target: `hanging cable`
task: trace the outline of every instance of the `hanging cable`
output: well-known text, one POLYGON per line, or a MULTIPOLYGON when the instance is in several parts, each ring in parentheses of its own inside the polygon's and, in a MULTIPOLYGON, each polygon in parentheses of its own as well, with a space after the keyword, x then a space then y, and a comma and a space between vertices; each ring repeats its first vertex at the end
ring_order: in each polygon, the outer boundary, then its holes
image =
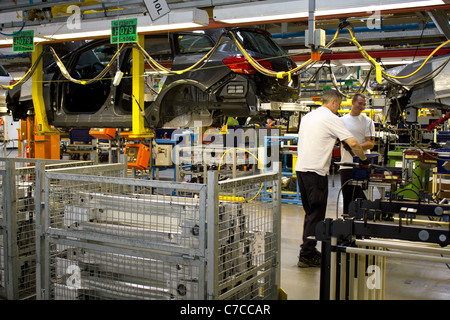
MULTIPOLYGON (((196 71, 201 69, 194 69, 203 62, 202 66, 206 64, 215 51, 222 41, 224 35, 222 34, 221 36, 213 48, 212 48, 200 59, 195 63, 189 67, 185 69, 181 70, 173 70, 166 68, 159 63, 149 55, 143 47, 138 43, 133 43, 140 51, 143 55, 149 65, 155 67, 164 73, 171 74, 175 74, 179 75, 189 71, 196 71)), ((159 70, 153 69, 157 72, 159 70)))
POLYGON ((12 89, 16 86, 20 85, 27 81, 32 75, 37 67, 38 63, 39 63, 43 56, 44 52, 42 52, 38 57, 35 62, 27 71, 23 77, 11 85, 1 85, 0 83, 0 87, 4 88, 5 89, 12 89))
POLYGON ((25 25, 25 21, 24 21, 20 29, 17 31, 11 34, 7 34, 7 33, 0 32, 0 35, 9 36, 13 36, 18 34, 24 29, 25 25))
POLYGON ((339 87, 335 76, 331 68, 330 64, 325 68, 327 68, 330 74, 330 78, 332 83, 335 88, 341 95, 345 97, 346 95, 342 92, 341 91, 339 87))
POLYGON ((372 72, 374 69, 372 65, 366 77, 363 82, 360 86, 356 93, 360 93, 365 91, 369 82, 372 72), (362 91, 361 89, 362 87, 362 91))
MULTIPOLYGON (((390 78, 397 79, 403 79, 408 78, 419 72, 432 56, 443 47, 448 44, 450 43, 450 40, 447 40, 436 48, 430 54, 415 71, 407 75, 403 76, 396 76, 390 75, 383 70, 382 71, 383 75, 390 78)), ((365 51, 359 43, 354 36, 353 32, 347 27, 353 42, 366 59, 367 60, 377 68, 381 68, 381 66, 365 51)))
POLYGON ((87 80, 79 80, 72 77, 61 60, 60 59, 55 51, 52 47, 49 47, 50 51, 52 54, 63 76, 68 80, 75 83, 85 85, 91 84, 98 81, 102 80, 106 74, 108 74, 109 70, 111 66, 115 61, 118 57, 120 52, 124 49, 125 45, 123 43, 119 50, 116 51, 116 52, 106 66, 98 75, 91 79, 87 80))
MULTIPOLYGON (((258 61, 248 54, 241 44, 237 39, 233 31, 228 31, 240 51, 253 67, 262 73, 268 76, 280 78, 287 76, 290 82, 292 74, 296 74, 300 73, 302 69, 306 66, 310 66, 315 64, 317 62, 310 59, 293 69, 286 71, 275 72, 272 70, 267 69, 261 65, 258 61)), ((335 34, 332 40, 325 48, 329 48, 333 44, 339 33, 339 28, 335 34)), ((324 54, 321 50, 320 55, 324 54)))

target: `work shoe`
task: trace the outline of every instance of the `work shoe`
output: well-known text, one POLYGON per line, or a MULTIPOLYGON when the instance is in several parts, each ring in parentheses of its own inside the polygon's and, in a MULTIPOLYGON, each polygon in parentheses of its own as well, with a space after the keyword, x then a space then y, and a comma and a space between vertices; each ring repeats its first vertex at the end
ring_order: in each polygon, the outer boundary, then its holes
POLYGON ((311 257, 307 257, 303 256, 300 255, 299 260, 297 264, 297 266, 301 268, 314 267, 320 267, 321 265, 321 256, 320 252, 316 251, 311 257))

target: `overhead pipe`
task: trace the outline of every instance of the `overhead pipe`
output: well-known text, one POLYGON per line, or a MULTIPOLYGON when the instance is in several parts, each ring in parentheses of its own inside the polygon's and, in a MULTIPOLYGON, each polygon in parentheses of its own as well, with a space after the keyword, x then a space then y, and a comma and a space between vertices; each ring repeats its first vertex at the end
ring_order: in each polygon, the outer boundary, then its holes
MULTIPOLYGON (((409 24, 395 25, 385 26, 381 26, 380 29, 364 27, 354 27, 354 34, 360 33, 373 32, 398 31, 415 30, 421 30, 421 27, 419 23, 413 23, 409 24)), ((305 31, 300 31, 298 32, 276 33, 272 34, 272 39, 281 39, 297 37, 305 37, 305 31)), ((436 24, 432 22, 428 22, 425 27, 425 29, 431 29, 436 28, 436 24)), ((325 31, 327 35, 334 35, 338 29, 326 29, 325 31)), ((349 33, 348 29, 342 29, 339 33, 349 33)))
POLYGON ((314 39, 315 27, 315 0, 309 0, 309 4, 308 9, 309 7, 308 25, 309 39, 311 46, 312 51, 315 51, 316 48, 314 39))
POLYGON ((28 4, 18 4, 18 3, 6 5, 4 3, 0 8, 0 13, 8 12, 12 12, 20 10, 27 10, 38 9, 48 7, 71 4, 80 3, 84 2, 84 0, 73 0, 75 1, 65 0, 48 2, 38 1, 35 4, 34 2, 30 0, 28 4))

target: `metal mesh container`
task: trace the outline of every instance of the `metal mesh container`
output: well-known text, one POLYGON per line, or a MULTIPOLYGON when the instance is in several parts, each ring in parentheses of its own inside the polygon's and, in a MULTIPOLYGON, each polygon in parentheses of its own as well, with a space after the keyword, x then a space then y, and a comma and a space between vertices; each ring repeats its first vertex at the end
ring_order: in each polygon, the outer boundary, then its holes
POLYGON ((56 245, 52 245, 52 257, 50 263, 52 283, 52 298, 56 300, 90 300, 119 299, 123 300, 130 299, 155 299, 162 300, 185 299, 199 299, 199 266, 182 259, 172 259, 168 256, 151 254, 125 249, 113 250, 109 247, 77 244, 77 247, 56 245))
POLYGON ((53 160, 10 158, 0 158, 1 196, 0 225, 0 252, 1 256, 0 267, 0 294, 3 298, 12 299, 34 299, 36 295, 36 287, 37 275, 36 265, 38 257, 37 250, 37 242, 40 238, 36 232, 37 227, 40 223, 40 214, 42 182, 42 172, 50 168, 88 165, 93 162, 77 162, 53 160))
POLYGON ((266 188, 277 189, 278 173, 234 179, 219 184, 217 171, 208 173, 208 184, 173 182, 128 178, 106 174, 106 167, 96 166, 91 170, 87 169, 53 170, 45 172, 45 220, 43 229, 45 234, 43 299, 253 299, 276 298, 279 279, 279 192, 265 193, 266 188))
POLYGON ((253 299, 276 298, 277 290, 277 265, 279 261, 279 219, 280 205, 278 176, 270 174, 240 178, 219 182, 217 190, 219 202, 224 205, 219 206, 217 218, 217 232, 214 238, 214 244, 217 254, 213 257, 216 267, 216 284, 214 290, 214 296, 218 299, 253 299), (273 194, 266 193, 267 189, 277 189, 273 194))

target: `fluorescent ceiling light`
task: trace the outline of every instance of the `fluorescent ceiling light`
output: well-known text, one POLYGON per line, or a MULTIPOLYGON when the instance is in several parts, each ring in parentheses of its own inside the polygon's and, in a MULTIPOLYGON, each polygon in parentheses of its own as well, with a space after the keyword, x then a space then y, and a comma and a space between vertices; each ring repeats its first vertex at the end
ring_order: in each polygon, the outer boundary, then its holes
MULTIPOLYGON (((166 15, 153 22, 149 16, 138 16, 137 26, 137 33, 168 30, 193 28, 205 26, 209 24, 209 18, 207 12, 199 9, 182 10, 172 10, 166 15)), ((83 24, 82 28, 87 31, 80 32, 56 34, 52 37, 56 39, 61 39, 85 37, 90 37, 110 35, 110 20, 105 21, 101 21, 99 26, 99 22, 93 22, 95 30, 89 31, 90 27, 83 24)), ((136 16, 121 16, 120 19, 134 18, 136 16)))
POLYGON ((165 25, 155 25, 142 27, 138 27, 138 33, 156 31, 166 30, 183 29, 193 28, 203 26, 193 22, 187 22, 185 23, 180 23, 165 25))
MULTIPOLYGON (((316 65, 311 66, 311 68, 321 68, 324 61, 323 60, 321 61, 320 62, 315 64, 316 65)), ((331 61, 328 65, 328 62, 325 66, 336 67, 337 65, 332 62, 331 61)), ((297 65, 298 66, 299 66, 298 62, 297 65)))
POLYGON ((50 40, 42 37, 36 37, 35 35, 34 40, 36 42, 44 42, 50 40))
POLYGON ((101 30, 97 31, 86 31, 69 33, 61 34, 56 34, 47 36, 43 36, 43 37, 47 37, 51 39, 68 39, 87 38, 110 35, 110 30, 101 30))
POLYGON ((188 9, 172 10, 166 15, 152 22, 149 16, 145 16, 141 17, 141 21, 138 20, 138 27, 137 29, 138 33, 145 32, 157 31, 166 30, 183 29, 201 27, 209 25, 209 17, 206 11, 193 8, 195 9, 188 9))
POLYGON ((306 104, 316 104, 316 101, 310 100, 302 100, 299 102, 306 104))
POLYGON ((0 41, 0 45, 12 45, 13 42, 12 39, 1 39, 0 41))
MULTIPOLYGON (((214 20, 226 23, 248 23, 309 17, 309 1, 305 0, 285 1, 280 1, 268 0, 242 4, 216 6, 213 10, 213 14, 214 20)), ((442 0, 416 0, 412 1, 390 0, 349 0, 345 1, 335 0, 316 0, 316 5, 315 16, 319 16, 365 12, 369 14, 377 11, 428 6, 439 5, 445 4, 442 0)))
MULTIPOLYGON (((5 39, 0 39, 0 45, 7 45, 9 46, 13 44, 12 36, 11 38, 5 39)), ((44 42, 48 40, 40 37, 34 37, 34 38, 35 43, 44 42)))
POLYGON ((403 60, 401 61, 383 61, 379 64, 384 65, 401 65, 401 64, 403 65, 410 64, 417 61, 413 60, 406 61, 408 60, 403 60))
MULTIPOLYGON (((324 62, 323 60, 321 61, 320 62, 313 65, 312 67, 315 68, 319 68, 323 66, 323 62, 324 62)), ((331 62, 328 64, 328 63, 324 66, 328 66, 335 67, 337 66, 335 63, 331 62)), ((298 63, 297 66, 299 65, 298 63)))
POLYGON ((308 17, 308 1, 306 0, 288 1, 284 2, 269 0, 268 1, 254 2, 250 4, 241 4, 217 6, 213 9, 213 16, 215 21, 220 21, 226 23, 237 23, 266 21, 284 19, 308 17))
MULTIPOLYGON (((35 30, 35 42, 47 41, 52 40, 88 38, 109 36, 111 29, 111 20, 116 19, 123 19, 136 18, 136 15, 124 15, 116 18, 102 19, 104 20, 80 21, 81 29, 69 29, 66 23, 50 23, 23 29, 26 30, 35 30)), ((171 10, 170 13, 154 21, 147 15, 137 16, 137 33, 168 30, 193 28, 205 26, 209 24, 209 17, 206 11, 194 8, 195 9, 189 9, 171 10)), ((0 39, 0 45, 3 44, 12 44, 12 40, 9 39, 4 43, 0 39)), ((9 32, 6 29, 5 33, 9 32)))
POLYGON ((336 6, 329 0, 317 0, 316 5, 316 10, 315 15, 320 16, 342 14, 361 12, 374 13, 372 12, 418 7, 424 7, 444 4, 443 0, 427 0, 411 1, 389 0, 374 0, 356 1, 358 0, 350 1, 340 1, 336 6))

